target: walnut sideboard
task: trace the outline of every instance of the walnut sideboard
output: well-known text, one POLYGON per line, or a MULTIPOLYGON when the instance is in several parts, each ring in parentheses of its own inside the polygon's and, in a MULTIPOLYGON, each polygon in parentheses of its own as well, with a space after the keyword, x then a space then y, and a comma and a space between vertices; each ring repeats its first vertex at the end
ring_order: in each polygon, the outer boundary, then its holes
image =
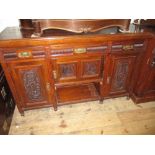
POLYGON ((20 113, 23 115, 25 110, 52 106, 56 111, 58 106, 66 104, 71 104, 85 101, 100 100, 101 104, 104 99, 115 97, 126 96, 131 98, 135 103, 139 103, 148 101, 155 100, 155 46, 154 35, 150 33, 137 33, 99 34, 95 33, 88 34, 70 35, 64 36, 32 37, 32 30, 25 30, 23 31, 15 27, 13 28, 7 28, 0 34, 0 60, 15 101, 20 113))

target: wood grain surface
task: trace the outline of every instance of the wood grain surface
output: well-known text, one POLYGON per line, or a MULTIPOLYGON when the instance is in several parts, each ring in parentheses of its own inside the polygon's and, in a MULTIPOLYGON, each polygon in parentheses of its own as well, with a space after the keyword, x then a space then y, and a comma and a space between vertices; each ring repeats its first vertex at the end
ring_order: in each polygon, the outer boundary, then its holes
POLYGON ((117 134, 122 135, 135 135, 144 134, 142 135, 149 134, 155 134, 155 102, 149 102, 136 105, 131 100, 127 100, 125 96, 120 98, 110 99, 104 100, 103 104, 99 104, 99 101, 87 102, 76 104, 70 105, 60 106, 59 110, 55 112, 52 108, 46 108, 26 111, 24 117, 22 117, 16 107, 14 114, 9 134, 12 135, 71 135, 113 135, 117 134))

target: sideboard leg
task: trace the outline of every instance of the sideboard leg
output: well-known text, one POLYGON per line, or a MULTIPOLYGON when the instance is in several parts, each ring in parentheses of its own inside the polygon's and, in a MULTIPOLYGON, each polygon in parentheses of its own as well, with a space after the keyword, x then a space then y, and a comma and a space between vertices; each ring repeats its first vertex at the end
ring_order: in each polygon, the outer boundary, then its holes
POLYGON ((24 116, 24 111, 19 113, 22 115, 20 116, 24 116))
POLYGON ((103 104, 103 100, 105 100, 103 98, 99 100, 99 104, 103 104))
POLYGON ((24 110, 20 107, 18 107, 18 110, 21 116, 24 116, 24 110))
POLYGON ((130 100, 130 95, 128 94, 126 98, 128 100, 130 100))
POLYGON ((54 111, 57 111, 57 107, 54 107, 54 111))

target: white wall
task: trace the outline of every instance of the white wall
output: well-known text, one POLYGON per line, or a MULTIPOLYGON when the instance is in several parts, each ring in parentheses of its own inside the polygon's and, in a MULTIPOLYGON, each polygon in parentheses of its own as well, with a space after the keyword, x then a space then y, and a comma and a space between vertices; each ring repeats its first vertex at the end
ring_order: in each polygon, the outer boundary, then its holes
POLYGON ((19 20, 17 19, 0 19, 0 32, 4 30, 6 27, 19 26, 19 20))

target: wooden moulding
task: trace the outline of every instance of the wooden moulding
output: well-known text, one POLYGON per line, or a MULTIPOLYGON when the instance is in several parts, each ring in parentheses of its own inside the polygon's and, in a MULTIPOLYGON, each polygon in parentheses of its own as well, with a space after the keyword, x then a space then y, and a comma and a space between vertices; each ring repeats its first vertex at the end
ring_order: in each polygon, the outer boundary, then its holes
POLYGON ((130 19, 94 19, 82 19, 84 20, 78 19, 71 19, 69 20, 65 19, 61 20, 45 19, 41 19, 43 20, 35 19, 37 20, 32 20, 34 26, 34 30, 36 34, 43 34, 43 32, 44 30, 53 29, 63 30, 72 32, 77 33, 83 33, 99 31, 99 30, 111 27, 118 27, 123 30, 127 31, 129 28, 130 23, 130 19))

